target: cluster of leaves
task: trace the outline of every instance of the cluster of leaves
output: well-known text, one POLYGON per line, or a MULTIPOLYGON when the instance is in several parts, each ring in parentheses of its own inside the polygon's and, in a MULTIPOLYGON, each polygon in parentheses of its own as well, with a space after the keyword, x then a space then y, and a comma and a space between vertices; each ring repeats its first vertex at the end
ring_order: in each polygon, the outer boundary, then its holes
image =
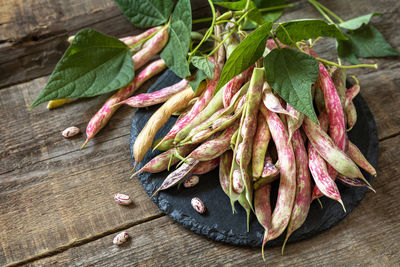
MULTIPOLYGON (((328 18, 331 23, 316 19, 294 20, 282 23, 274 23, 281 15, 285 6, 285 0, 264 1, 260 0, 240 0, 236 1, 208 0, 213 10, 214 4, 234 12, 230 13, 242 22, 234 27, 233 31, 255 29, 242 40, 225 64, 217 86, 217 90, 235 76, 251 66, 262 57, 265 50, 265 44, 268 38, 276 38, 289 47, 297 46, 300 41, 322 37, 331 37, 337 40, 338 56, 349 63, 358 64, 358 58, 378 57, 400 55, 385 40, 381 33, 369 23, 371 18, 379 14, 373 13, 335 24, 328 18)), ((134 77, 130 48, 117 39, 89 29, 80 31, 56 67, 47 85, 32 105, 32 108, 43 102, 54 99, 93 96, 116 90, 128 84, 134 77)), ((213 79, 214 64, 209 61, 204 51, 192 51, 191 33, 192 27, 192 18, 190 0, 178 0, 176 4, 174 0, 114 0, 128 20, 136 27, 147 28, 162 25, 168 25, 169 41, 161 53, 161 57, 175 74, 182 78, 191 78, 192 89, 196 90, 200 82, 207 78, 213 79)), ((310 85, 316 81, 318 74, 318 60, 298 50, 280 47, 265 55, 263 62, 268 83, 281 97, 295 108, 317 122, 317 118, 312 105, 310 85)), ((316 7, 323 6, 314 0, 308 1, 316 7)), ((213 23, 218 19, 213 11, 213 23)), ((212 34, 212 25, 209 34, 206 39, 212 34)))

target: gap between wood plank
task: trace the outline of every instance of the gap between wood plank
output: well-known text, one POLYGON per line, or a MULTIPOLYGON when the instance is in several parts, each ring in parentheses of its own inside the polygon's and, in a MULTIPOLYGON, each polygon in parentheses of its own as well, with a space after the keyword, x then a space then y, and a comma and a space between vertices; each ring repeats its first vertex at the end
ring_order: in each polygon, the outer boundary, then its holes
POLYGON ((167 215, 160 213, 138 221, 132 223, 128 223, 112 229, 101 233, 99 233, 87 238, 79 239, 73 241, 69 243, 57 248, 53 250, 47 251, 20 261, 14 262, 4 266, 6 267, 19 266, 25 264, 44 258, 56 255, 65 251, 71 248, 80 246, 99 239, 112 234, 122 231, 140 224, 148 222, 162 217, 167 215))

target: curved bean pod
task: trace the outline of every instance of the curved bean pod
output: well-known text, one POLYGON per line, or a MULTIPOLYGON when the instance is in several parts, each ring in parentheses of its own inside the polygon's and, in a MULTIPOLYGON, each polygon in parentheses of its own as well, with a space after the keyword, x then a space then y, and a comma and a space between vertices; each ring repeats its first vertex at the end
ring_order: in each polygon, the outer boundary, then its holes
POLYGON ((264 165, 264 161, 266 154, 269 142, 271 137, 267 122, 266 121, 264 116, 259 112, 257 119, 257 127, 252 146, 252 172, 253 180, 257 180, 261 175, 263 171, 264 165))
POLYGON ((177 184, 182 180, 188 175, 189 175, 191 171, 199 162, 198 160, 192 158, 188 158, 190 159, 187 159, 187 163, 182 164, 179 168, 174 171, 167 176, 159 188, 155 191, 151 197, 155 196, 159 191, 165 190, 177 184))
POLYGON ((345 108, 347 123, 347 131, 349 131, 353 128, 357 121, 357 112, 354 104, 352 103, 354 102, 350 102, 345 108))
POLYGON ((122 104, 126 104, 132 107, 136 107, 138 108, 150 106, 164 102, 174 94, 185 89, 188 85, 188 81, 189 80, 183 79, 181 81, 175 84, 161 89, 155 92, 149 93, 140 94, 129 98, 119 103, 115 104, 116 105, 122 104))
POLYGON ((368 161, 356 145, 349 141, 349 145, 347 153, 354 162, 359 166, 365 170, 373 176, 376 177, 377 174, 375 169, 368 161))
POLYGON ((271 185, 267 184, 263 186, 256 189, 255 188, 254 199, 254 210, 256 217, 258 221, 263 227, 265 231, 264 237, 262 245, 262 256, 265 261, 264 254, 264 247, 266 243, 268 240, 268 232, 271 227, 271 210, 270 197, 271 185))
POLYGON ((132 56, 132 58, 135 71, 136 70, 145 65, 151 58, 162 50, 168 41, 169 36, 168 35, 168 27, 165 26, 155 35, 148 42, 143 49, 142 49, 132 56))
POLYGON ((134 144, 132 149, 135 160, 135 166, 142 160, 147 151, 151 146, 154 138, 157 132, 166 122, 169 119, 173 112, 184 107, 189 100, 194 97, 194 93, 190 87, 174 95, 166 102, 153 114, 137 137, 134 144))
POLYGON ((338 148, 330 137, 322 130, 320 126, 311 121, 308 117, 305 117, 303 124, 303 129, 313 147, 318 151, 319 155, 324 159, 338 172, 347 177, 352 178, 360 178, 368 183, 363 176, 356 164, 342 151, 338 148))
POLYGON ((286 242, 292 233, 296 230, 303 224, 307 217, 310 206, 311 200, 311 182, 310 173, 308 167, 308 157, 307 153, 300 131, 296 130, 293 135, 292 143, 294 151, 296 163, 296 194, 293 208, 289 223, 288 225, 286 237, 282 247, 282 255, 284 250, 286 242))
POLYGON ((104 127, 108 122, 112 116, 119 107, 113 105, 122 101, 134 93, 144 82, 148 80, 162 71, 166 68, 165 62, 161 58, 151 63, 145 68, 126 86, 120 89, 106 101, 99 111, 95 114, 89 122, 85 132, 87 136, 86 140, 82 146, 81 149, 104 127))
MULTIPOLYGON (((141 172, 159 173, 165 170, 167 170, 171 156, 172 156, 176 153, 177 153, 182 156, 185 156, 191 152, 195 147, 195 145, 188 145, 186 146, 179 147, 175 148, 172 148, 158 155, 151 160, 138 171, 132 175, 132 177, 136 175, 141 172)), ((178 158, 174 157, 171 164, 172 165, 176 164, 179 160, 178 158)))
POLYGON ((344 107, 345 106, 346 94, 347 89, 346 86, 346 70, 342 68, 336 68, 332 73, 332 80, 334 85, 337 90, 338 95, 340 100, 341 106, 344 107))
POLYGON ((271 224, 266 240, 268 241, 277 238, 285 229, 289 222, 290 217, 294 202, 296 190, 296 174, 295 157, 292 145, 288 140, 288 134, 282 122, 277 115, 261 105, 261 110, 267 121, 271 134, 272 138, 274 141, 277 149, 280 167, 280 182, 277 201, 275 208, 272 215, 271 224))
POLYGON ((374 192, 375 193, 377 192, 370 186, 361 181, 362 180, 357 179, 353 179, 345 177, 339 174, 337 178, 339 181, 346 185, 356 187, 365 187, 374 192))
POLYGON ((219 179, 221 187, 225 194, 229 197, 230 178, 229 177, 231 168, 233 153, 232 151, 228 150, 220 156, 219 169, 219 179))
POLYGON ((293 115, 294 116, 287 116, 287 121, 289 137, 289 141, 291 140, 294 132, 301 127, 305 115, 299 112, 291 106, 292 105, 287 104, 286 108, 289 113, 293 115))
POLYGON ((215 158, 208 161, 203 161, 199 162, 195 168, 191 171, 192 174, 199 175, 207 173, 218 167, 220 160, 219 158, 215 158))
POLYGON ((357 84, 347 90, 345 96, 345 106, 346 106, 350 103, 351 103, 353 99, 357 96, 360 91, 360 86, 357 84))

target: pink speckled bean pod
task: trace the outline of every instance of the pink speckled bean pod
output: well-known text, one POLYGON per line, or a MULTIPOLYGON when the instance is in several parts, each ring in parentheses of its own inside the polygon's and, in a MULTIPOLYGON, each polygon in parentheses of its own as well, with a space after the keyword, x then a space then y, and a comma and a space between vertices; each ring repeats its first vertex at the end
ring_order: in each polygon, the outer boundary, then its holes
POLYGON ((154 92, 141 94, 131 97, 119 103, 115 104, 116 105, 122 104, 126 104, 132 107, 134 107, 138 108, 150 106, 164 102, 171 96, 176 93, 185 89, 188 85, 188 81, 189 80, 183 79, 181 81, 173 85, 166 87, 154 92))
POLYGON ((138 35, 133 36, 129 36, 121 38, 119 39, 123 42, 128 46, 131 46, 147 38, 153 34, 157 31, 161 29, 160 25, 159 27, 155 27, 151 28, 144 32, 138 35))
POLYGON ((189 154, 188 158, 194 158, 200 161, 207 161, 218 157, 230 148, 230 142, 231 138, 238 127, 238 121, 236 123, 229 127, 217 137, 210 140, 202 144, 189 154))
POLYGON ((347 90, 345 96, 345 105, 343 106, 347 106, 350 102, 351 103, 353 99, 357 96, 360 91, 360 86, 356 84, 347 90))
POLYGON ((143 66, 154 56, 162 50, 168 41, 169 36, 168 35, 168 29, 167 27, 163 27, 156 35, 149 40, 145 47, 132 56, 132 58, 135 71, 136 70, 143 66))
POLYGON ((310 142, 308 147, 309 163, 309 168, 314 179, 315 183, 318 188, 322 193, 324 195, 339 202, 343 206, 344 212, 345 210, 344 204, 341 199, 340 193, 333 179, 329 176, 327 166, 324 160, 319 155, 315 148, 314 148, 310 142))
POLYGON ((214 114, 204 121, 192 129, 189 135, 189 136, 193 136, 193 137, 198 133, 209 128, 212 124, 225 110, 225 108, 223 108, 214 113, 214 114))
POLYGON ((243 146, 242 148, 242 152, 240 156, 240 167, 242 171, 246 170, 250 162, 252 156, 252 152, 253 138, 256 132, 257 126, 257 116, 259 108, 261 101, 261 96, 263 87, 264 79, 264 68, 254 68, 253 73, 251 78, 246 101, 247 103, 244 107, 244 114, 243 123, 240 130, 240 133, 243 139, 242 142, 243 146))
MULTIPOLYGON (((216 63, 220 71, 222 71, 225 61, 226 54, 224 45, 221 45, 218 49, 216 53, 214 55, 216 63)), ((215 43, 215 47, 219 45, 220 42, 218 41, 217 40, 222 40, 222 36, 223 28, 221 24, 214 26, 214 30, 215 36, 218 38, 216 39, 215 43)))
MULTIPOLYGON (((318 117, 321 129, 325 132, 327 132, 329 125, 329 119, 327 114, 325 110, 321 112, 318 117)), ((312 201, 317 198, 324 196, 324 194, 319 190, 317 185, 316 185, 313 190, 312 195, 312 201)), ((328 174, 331 178, 335 176, 336 176, 336 172, 333 168, 329 168, 328 166, 328 174)))
POLYGON ((329 134, 334 142, 342 151, 346 151, 347 141, 346 128, 345 123, 345 119, 343 110, 338 93, 330 76, 328 72, 322 63, 319 63, 319 74, 318 81, 322 90, 324 97, 325 106, 329 119, 329 134))
POLYGON ((303 124, 303 129, 312 145, 317 151, 321 157, 327 161, 335 170, 341 174, 350 178, 360 178, 367 183, 361 172, 357 166, 343 151, 338 148, 330 137, 322 130, 320 126, 311 121, 308 117, 305 117, 303 124))
MULTIPOLYGON (((263 94, 262 99, 265 106, 266 107, 271 111, 275 113, 286 114, 284 115, 292 116, 293 118, 294 115, 290 113, 284 108, 282 106, 280 101, 278 97, 273 93, 271 88, 267 82, 264 82, 263 89, 263 94)), ((298 117, 294 117, 295 120, 298 117)))
POLYGON ((87 138, 81 149, 104 127, 118 108, 120 106, 112 106, 115 104, 122 101, 134 93, 144 82, 148 80, 162 71, 166 68, 165 62, 161 58, 151 63, 145 68, 126 86, 120 89, 106 101, 99 111, 94 115, 88 124, 86 131, 87 138))
POLYGON ((354 102, 350 102, 345 108, 347 123, 347 131, 349 131, 353 128, 357 121, 357 112, 354 104, 352 103, 354 102))
POLYGON ((268 232, 267 241, 277 238, 285 229, 288 224, 293 207, 296 190, 296 170, 295 157, 292 145, 288 140, 288 134, 286 129, 282 122, 277 115, 261 105, 261 110, 266 119, 273 139, 277 149, 280 168, 280 183, 278 192, 278 196, 275 208, 272 215, 271 223, 271 227, 268 232))
POLYGON ((375 177, 377 174, 375 169, 368 161, 356 145, 349 141, 349 145, 347 153, 354 162, 359 166, 375 177))
POLYGON ((218 167, 220 159, 219 160, 219 157, 206 161, 202 161, 193 169, 191 173, 197 175, 199 175, 207 173, 218 167))
MULTIPOLYGON (((185 156, 191 152, 196 146, 194 145, 188 145, 179 147, 176 148, 172 148, 158 155, 151 160, 138 171, 131 176, 133 176, 141 172, 159 173, 165 170, 167 170, 171 156, 172 156, 176 153, 177 153, 181 156, 185 156)), ((174 157, 171 163, 171 165, 172 165, 176 164, 179 160, 178 158, 174 157)))
POLYGON ((229 192, 230 180, 229 176, 230 174, 232 161, 233 153, 230 149, 220 156, 219 171, 219 179, 221 187, 224 192, 227 196, 229 196, 229 192))
POLYGON ((199 161, 193 158, 188 158, 187 161, 189 163, 184 163, 177 169, 168 175, 163 182, 159 188, 153 193, 152 197, 162 190, 165 190, 172 187, 177 184, 182 180, 188 175, 190 174, 192 170, 199 162, 199 161))
POLYGON ((257 119, 257 127, 252 146, 252 172, 253 180, 258 180, 263 172, 264 165, 264 161, 266 154, 269 142, 271 137, 267 122, 266 121, 264 116, 259 112, 257 119))
MULTIPOLYGON (((207 87, 199 98, 193 106, 187 115, 178 121, 177 122, 163 139, 161 143, 166 141, 170 139, 174 139, 179 132, 183 129, 203 110, 209 103, 212 100, 215 89, 218 82, 220 73, 219 69, 216 65, 216 61, 212 58, 208 59, 213 62, 215 66, 214 71, 214 77, 212 81, 208 81, 207 87)), ((188 134, 192 128, 186 130, 188 134)), ((203 120, 198 123, 200 123, 209 117, 209 116, 203 120)), ((219 110, 220 108, 216 109, 219 110)), ((213 114, 214 112, 210 113, 213 114)))
POLYGON ((292 143, 294 151, 296 163, 296 194, 293 208, 288 226, 287 231, 286 237, 282 247, 282 255, 284 250, 286 242, 292 233, 296 230, 303 224, 307 217, 310 206, 311 200, 311 182, 310 173, 308 167, 308 157, 304 142, 301 135, 300 130, 296 130, 293 134, 292 143))
POLYGON ((265 184, 265 185, 256 189, 255 188, 254 199, 254 210, 256 217, 258 221, 263 227, 265 230, 265 232, 262 245, 262 256, 265 262, 264 251, 264 247, 268 240, 268 233, 271 228, 271 210, 270 197, 271 185, 269 184, 265 184))
POLYGON ((243 72, 236 76, 220 89, 223 90, 223 103, 224 107, 228 107, 233 97, 245 82, 247 82, 251 75, 254 68, 254 65, 243 72))
POLYGON ((289 113, 293 115, 294 116, 287 116, 287 121, 289 137, 289 142, 292 138, 292 136, 295 131, 300 128, 303 122, 304 116, 305 115, 299 112, 294 108, 291 105, 287 104, 286 108, 289 113))
POLYGON ((345 105, 346 93, 347 88, 346 87, 346 70, 342 68, 336 68, 332 73, 332 80, 337 91, 342 107, 346 106, 345 105))

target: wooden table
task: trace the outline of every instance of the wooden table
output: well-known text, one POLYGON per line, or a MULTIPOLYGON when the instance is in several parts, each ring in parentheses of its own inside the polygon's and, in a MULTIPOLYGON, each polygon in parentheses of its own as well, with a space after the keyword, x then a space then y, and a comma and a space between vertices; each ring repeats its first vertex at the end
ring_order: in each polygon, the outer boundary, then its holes
MULTIPOLYGON (((134 110, 122 107, 109 123, 83 151, 78 150, 85 138, 82 134, 72 139, 64 139, 60 133, 66 127, 76 125, 83 131, 90 118, 102 104, 107 96, 101 96, 85 101, 80 101, 49 112, 43 104, 31 111, 27 108, 44 86, 53 68, 67 46, 66 38, 82 28, 91 27, 118 37, 140 32, 129 24, 111 0, 48 0, 0 0, 0 223, 0 265, 16 265, 27 264, 35 266, 76 265, 117 266, 174 266, 181 264, 192 266, 225 265, 263 266, 260 250, 232 246, 214 242, 190 232, 161 213, 144 191, 137 179, 129 179, 131 164, 129 148, 129 130, 134 110), (124 192, 133 197, 134 205, 128 208, 116 205, 112 199, 114 192, 124 192), (113 236, 124 229, 133 236, 125 246, 117 247, 112 244, 113 236)), ((369 59, 362 62, 379 63, 379 69, 359 69, 349 72, 357 75, 361 83, 362 95, 369 105, 375 117, 379 133, 380 149, 378 177, 373 184, 377 194, 368 193, 359 206, 338 225, 314 238, 287 246, 285 255, 281 256, 279 247, 268 249, 265 256, 268 264, 287 266, 356 266, 374 265, 395 266, 400 264, 400 214, 398 210, 400 199, 400 111, 400 64, 398 56, 384 59, 369 59)), ((400 49, 400 4, 399 0, 381 1, 372 0, 364 1, 326 1, 321 1, 345 19, 372 12, 381 12, 384 16, 373 18, 374 24, 395 48, 400 49)), ((283 19, 322 17, 305 0, 287 10, 283 19)), ((324 57, 335 61, 334 41, 323 40, 318 51, 324 57)), ((207 1, 192 1, 195 18, 209 15, 207 1)))

